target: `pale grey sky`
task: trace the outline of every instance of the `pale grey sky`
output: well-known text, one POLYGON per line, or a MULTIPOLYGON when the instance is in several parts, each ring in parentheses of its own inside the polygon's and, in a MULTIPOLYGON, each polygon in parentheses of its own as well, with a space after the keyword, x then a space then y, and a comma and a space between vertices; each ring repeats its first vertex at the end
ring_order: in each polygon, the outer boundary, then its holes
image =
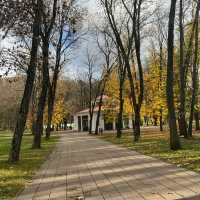
MULTIPOLYGON (((84 70, 84 65, 83 63, 85 59, 85 53, 87 48, 92 49, 94 53, 97 49, 94 39, 89 35, 92 33, 88 33, 85 37, 80 43, 77 49, 73 51, 72 55, 73 55, 72 59, 70 64, 66 65, 65 70, 65 74, 71 76, 69 77, 74 77, 82 71, 84 70)), ((96 23, 97 25, 102 22, 101 21, 103 17, 103 10, 99 3, 99 0, 81 0, 80 2, 84 8, 88 9, 88 16, 86 19, 84 24, 85 28, 94 26, 96 23)), ((169 4, 170 0, 152 0, 160 4, 167 9, 168 9, 169 4)), ((144 59, 145 59, 147 48, 148 44, 149 45, 148 41, 144 41, 146 42, 143 42, 143 46, 142 55, 144 59)))
MULTIPOLYGON (((90 33, 86 34, 84 38, 80 41, 79 42, 77 46, 71 53, 71 61, 67 64, 66 65, 63 71, 64 75, 67 76, 74 78, 79 72, 84 70, 84 64, 83 64, 85 60, 86 50, 88 48, 95 54, 96 51, 97 53, 97 47, 96 45, 93 37, 91 37, 91 33, 89 32, 90 33)), ((88 27, 91 28, 95 24, 99 24, 101 21, 103 17, 102 16, 103 10, 99 4, 98 1, 100 0, 82 0, 78 1, 80 2, 79 4, 88 10, 88 15, 85 19, 84 24, 84 31, 86 31, 88 27)), ((12 46, 12 38, 8 38, 8 39, 3 41, 0 45, 1 46, 12 46)), ((170 1, 168 0, 153 0, 162 4, 167 10, 170 1)), ((142 54, 145 54, 144 50, 142 54)), ((147 44, 148 43, 144 44, 146 46, 147 44)))

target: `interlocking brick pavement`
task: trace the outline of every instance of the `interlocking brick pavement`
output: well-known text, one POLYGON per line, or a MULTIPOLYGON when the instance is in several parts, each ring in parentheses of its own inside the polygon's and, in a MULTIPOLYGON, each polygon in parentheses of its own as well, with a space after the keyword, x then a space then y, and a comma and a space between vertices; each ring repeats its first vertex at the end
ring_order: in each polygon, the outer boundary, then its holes
POLYGON ((32 182, 28 183, 25 189, 15 200, 200 200, 200 174, 165 163, 159 160, 109 143, 93 136, 89 136, 83 133, 66 133, 61 136, 60 141, 53 152, 34 177, 32 182))

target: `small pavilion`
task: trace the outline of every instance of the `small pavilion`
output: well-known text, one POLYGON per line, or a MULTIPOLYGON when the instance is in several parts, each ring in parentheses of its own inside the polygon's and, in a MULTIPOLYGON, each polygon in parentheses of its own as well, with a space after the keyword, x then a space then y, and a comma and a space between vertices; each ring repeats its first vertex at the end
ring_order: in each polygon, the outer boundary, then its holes
MULTIPOLYGON (((99 123, 99 129, 104 130, 102 131, 108 130, 106 131, 112 130, 116 130, 117 126, 117 118, 116 116, 111 119, 108 120, 106 115, 108 107, 106 105, 109 100, 109 97, 105 95, 103 95, 103 102, 101 110, 100 118, 99 123)), ((89 121, 90 119, 89 108, 88 108, 75 113, 74 118, 74 130, 77 131, 81 132, 88 131, 89 129, 89 121)), ((99 107, 100 97, 98 97, 96 101, 96 104, 94 108, 92 123, 92 131, 94 132, 96 127, 96 123, 99 107)), ((130 116, 128 117, 124 117, 123 122, 123 129, 128 129, 133 127, 132 124, 132 117, 130 116)), ((116 110, 116 105, 114 109, 116 110)))

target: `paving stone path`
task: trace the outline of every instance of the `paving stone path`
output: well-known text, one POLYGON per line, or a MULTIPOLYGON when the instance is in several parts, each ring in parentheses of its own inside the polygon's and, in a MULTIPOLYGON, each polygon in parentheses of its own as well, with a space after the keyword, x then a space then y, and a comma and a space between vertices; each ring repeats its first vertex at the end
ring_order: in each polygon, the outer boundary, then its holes
POLYGON ((161 161, 109 143, 98 138, 81 133, 67 133, 62 135, 59 143, 54 151, 36 174, 32 182, 28 183, 25 189, 17 199, 18 200, 104 200, 191 200, 200 200, 200 175, 196 173, 165 163, 161 161))

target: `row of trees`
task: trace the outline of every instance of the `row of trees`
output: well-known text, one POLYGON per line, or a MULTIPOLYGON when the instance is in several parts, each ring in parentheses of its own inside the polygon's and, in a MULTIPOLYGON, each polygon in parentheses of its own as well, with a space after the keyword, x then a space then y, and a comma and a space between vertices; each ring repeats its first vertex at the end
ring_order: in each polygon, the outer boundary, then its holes
MULTIPOLYGON (((100 94, 100 101, 95 133, 98 134, 99 120, 103 102, 103 95, 107 94, 117 100, 117 132, 117 137, 121 138, 123 115, 127 113, 133 115, 133 129, 134 141, 139 141, 140 135, 141 119, 152 117, 157 125, 158 117, 161 131, 165 120, 169 120, 170 136, 170 147, 174 150, 181 148, 177 125, 177 120, 180 134, 187 138, 192 136, 193 119, 195 116, 196 128, 199 129, 199 86, 198 68, 199 48, 199 17, 200 1, 186 0, 171 1, 169 12, 160 4, 155 1, 143 0, 99 0, 103 11, 104 21, 98 25, 92 33, 99 51, 93 53, 87 49, 85 63, 86 75, 84 80, 78 80, 75 84, 79 93, 79 102, 74 101, 73 105, 78 108, 89 106, 90 120, 89 132, 91 133, 92 119, 97 98, 100 94), (117 90, 109 91, 116 82, 117 90), (96 59, 99 63, 100 69, 96 70, 96 59), (144 51, 148 53, 145 60, 144 51)), ((19 1, 15 0, 4 0, 1 4, 0 19, 3 38, 10 37, 14 38, 14 44, 12 48, 2 48, 0 56, 2 72, 6 75, 11 71, 23 73, 26 78, 25 85, 16 121, 9 160, 16 163, 19 159, 21 143, 27 120, 31 113, 31 124, 34 137, 33 148, 40 148, 44 121, 47 126, 45 138, 49 139, 50 135, 55 103, 65 102, 67 94, 56 95, 59 76, 68 59, 68 51, 76 42, 82 34, 80 30, 84 11, 78 7, 75 0, 50 1, 46 0, 19 1)))
POLYGON ((6 0, 1 3, 1 11, 0 15, 3 34, 3 40, 6 36, 14 38, 15 42, 12 48, 10 49, 3 48, 1 56, 1 66, 6 73, 6 75, 11 71, 23 71, 26 77, 25 86, 18 112, 13 137, 9 159, 10 162, 15 162, 19 161, 21 143, 27 120, 30 109, 30 104, 32 101, 33 110, 33 124, 32 129, 34 137, 33 144, 33 148, 41 148, 41 137, 43 133, 43 126, 45 106, 47 103, 48 107, 48 116, 46 134, 46 138, 49 139, 50 135, 57 84, 60 72, 68 59, 67 57, 67 53, 70 47, 73 46, 80 36, 79 32, 83 11, 79 9, 75 1, 58 1, 38 0, 14 1, 6 0))
POLYGON ((118 113, 118 127, 117 136, 121 138, 122 118, 125 96, 128 94, 133 112, 134 132, 134 141, 139 141, 140 135, 141 117, 149 115, 143 111, 151 106, 152 114, 155 118, 159 117, 161 132, 163 123, 165 117, 169 121, 170 137, 170 145, 171 149, 176 150, 181 147, 177 125, 178 121, 180 135, 182 135, 186 138, 192 137, 193 120, 195 116, 196 127, 199 131, 199 100, 198 102, 199 88, 198 63, 199 57, 199 11, 200 1, 171 1, 170 12, 166 12, 160 4, 152 4, 147 0, 136 0, 132 1, 120 0, 116 1, 108 0, 101 0, 100 3, 104 10, 105 22, 100 28, 100 32, 108 38, 109 43, 113 43, 110 60, 117 61, 114 66, 116 72, 117 70, 119 84, 118 85, 119 92, 118 93, 119 108, 118 113), (146 63, 142 61, 142 44, 150 41, 150 46, 146 63), (127 79, 129 86, 127 91, 125 85, 127 79), (178 25, 174 22, 177 21, 178 25))
MULTIPOLYGON (((163 124, 166 120, 169 121, 170 135, 170 147, 175 150, 180 148, 180 143, 177 129, 177 121, 180 134, 187 138, 192 137, 193 118, 195 117, 196 129, 199 130, 199 104, 198 100, 199 92, 198 64, 199 50, 198 45, 199 29, 198 25, 199 21, 199 2, 187 0, 184 1, 172 2, 168 13, 162 3, 156 3, 152 4, 148 0, 144 1, 140 0, 130 1, 120 0, 116 1, 106 0, 101 0, 100 3, 103 9, 104 23, 95 27, 95 32, 94 36, 99 48, 98 55, 102 54, 103 65, 101 62, 101 74, 99 79, 95 81, 96 75, 94 75, 95 67, 95 56, 87 54, 87 77, 89 94, 88 95, 88 104, 90 108, 90 128, 91 126, 96 99, 100 95, 100 101, 95 133, 97 134, 100 114, 102 105, 102 97, 105 93, 116 100, 117 104, 114 105, 118 108, 117 127, 117 137, 121 137, 122 121, 124 114, 132 114, 134 117, 133 122, 134 136, 134 140, 138 141, 140 137, 140 129, 142 118, 148 119, 153 118, 155 126, 159 117, 160 130, 163 131, 163 124), (148 43, 148 53, 145 62, 142 53, 144 43, 148 43), (115 91, 109 91, 109 86, 114 85, 117 80, 115 91)), ((91 134, 91 127, 89 131, 91 134)))

